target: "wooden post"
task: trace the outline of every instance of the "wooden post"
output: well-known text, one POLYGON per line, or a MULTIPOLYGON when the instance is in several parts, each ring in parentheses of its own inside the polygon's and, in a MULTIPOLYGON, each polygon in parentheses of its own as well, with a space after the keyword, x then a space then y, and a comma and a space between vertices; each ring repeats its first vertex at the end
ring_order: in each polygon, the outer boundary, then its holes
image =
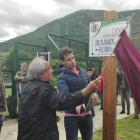
MULTIPOLYGON (((104 71, 103 76, 103 140, 116 140, 116 100, 117 84, 117 74, 116 70, 117 66, 117 61, 115 57, 113 55, 110 59, 109 64, 108 62, 107 66, 104 71)), ((114 20, 118 18, 117 13, 114 11, 109 11, 104 13, 104 20, 114 20)), ((106 60, 110 57, 104 57, 103 60, 103 64, 105 67, 105 63, 108 61, 106 60)))

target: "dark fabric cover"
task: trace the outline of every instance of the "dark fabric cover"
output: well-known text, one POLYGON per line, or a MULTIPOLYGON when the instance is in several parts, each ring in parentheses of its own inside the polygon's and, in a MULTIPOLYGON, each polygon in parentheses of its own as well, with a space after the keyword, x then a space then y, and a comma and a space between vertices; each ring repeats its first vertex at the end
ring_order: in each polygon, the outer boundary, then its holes
POLYGON ((121 67, 127 82, 132 93, 134 99, 136 103, 137 107, 140 113, 140 110, 140 78, 140 54, 137 49, 131 41, 127 36, 126 31, 123 31, 121 34, 121 39, 119 43, 114 52, 115 55, 121 67))
MULTIPOLYGON (((59 94, 63 95, 67 95, 69 93, 74 94, 74 93, 83 89, 87 86, 90 81, 89 76, 88 76, 86 71, 84 69, 80 68, 77 65, 77 67, 79 71, 79 75, 81 76, 79 76, 75 73, 69 70, 65 69, 65 67, 61 65, 60 64, 57 68, 57 72, 61 75, 59 75, 57 84, 58 86, 59 94)), ((67 110, 65 110, 66 113, 73 114, 77 114, 76 110, 74 107, 73 109, 67 110)), ((86 107, 89 97, 87 97, 84 102, 86 107)), ((88 112, 91 108, 91 105, 90 104, 87 110, 88 112)), ((85 112, 84 111, 83 107, 81 110, 81 113, 85 112)))
POLYGON ((13 119, 17 118, 17 97, 12 95, 13 96, 8 96, 10 97, 6 98, 7 102, 7 106, 10 118, 13 119))
POLYGON ((62 110, 72 108, 83 103, 84 100, 81 91, 74 94, 70 94, 66 96, 63 96, 57 93, 56 89, 48 82, 43 82, 39 80, 35 80, 33 81, 29 81, 25 87, 20 97, 19 106, 19 112, 18 133, 18 140, 59 140, 59 136, 56 119, 56 110, 62 110))

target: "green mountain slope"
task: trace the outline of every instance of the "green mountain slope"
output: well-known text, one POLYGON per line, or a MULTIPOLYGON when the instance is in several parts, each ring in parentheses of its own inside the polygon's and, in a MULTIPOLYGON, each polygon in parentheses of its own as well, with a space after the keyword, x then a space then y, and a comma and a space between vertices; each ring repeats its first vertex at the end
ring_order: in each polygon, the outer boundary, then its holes
MULTIPOLYGON (((73 34, 88 33, 89 31, 89 23, 91 22, 102 21, 103 19, 104 14, 104 10, 81 10, 76 12, 75 12, 57 20, 64 22, 70 25, 72 29, 71 34, 73 34)), ((0 44, 0 50, 1 52, 5 52, 10 51, 13 46, 14 46, 14 42, 16 41, 33 44, 38 45, 45 46, 46 42, 45 40, 46 38, 46 33, 53 33, 54 35, 54 21, 51 22, 46 24, 39 28, 33 32, 23 35, 5 42, 1 43, 0 44)), ((140 52, 140 14, 140 10, 132 10, 128 11, 118 12, 118 18, 126 18, 130 16, 134 13, 135 13, 135 15, 131 22, 132 24, 132 40, 135 45, 139 50, 140 52)), ((77 39, 88 42, 88 34, 87 35, 80 37, 74 37, 72 38, 77 39)))

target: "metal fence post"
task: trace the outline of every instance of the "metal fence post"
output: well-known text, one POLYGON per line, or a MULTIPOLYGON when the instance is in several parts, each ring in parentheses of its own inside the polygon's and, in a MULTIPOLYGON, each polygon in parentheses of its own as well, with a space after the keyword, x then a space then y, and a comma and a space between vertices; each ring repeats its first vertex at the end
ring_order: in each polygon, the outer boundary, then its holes
POLYGON ((46 45, 45 52, 48 52, 48 34, 46 32, 46 45))
POLYGON ((16 87, 16 83, 14 79, 14 75, 15 77, 17 70, 18 72, 18 42, 14 42, 14 53, 13 60, 14 68, 12 76, 12 80, 13 84, 12 89, 12 95, 16 96, 17 94, 16 87))
POLYGON ((89 62, 88 64, 89 61, 88 59, 89 57, 89 50, 88 43, 86 43, 86 70, 89 66, 89 62))

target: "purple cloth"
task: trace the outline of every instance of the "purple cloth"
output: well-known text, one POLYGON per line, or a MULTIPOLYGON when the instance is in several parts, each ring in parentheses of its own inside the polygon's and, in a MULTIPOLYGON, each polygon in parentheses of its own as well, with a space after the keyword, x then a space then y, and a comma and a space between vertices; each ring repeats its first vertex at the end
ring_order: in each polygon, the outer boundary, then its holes
POLYGON ((140 114, 140 54, 139 52, 132 42, 127 36, 127 35, 126 31, 123 31, 120 36, 121 36, 121 39, 119 43, 114 52, 115 55, 123 72, 132 94, 138 109, 138 110, 140 114))

